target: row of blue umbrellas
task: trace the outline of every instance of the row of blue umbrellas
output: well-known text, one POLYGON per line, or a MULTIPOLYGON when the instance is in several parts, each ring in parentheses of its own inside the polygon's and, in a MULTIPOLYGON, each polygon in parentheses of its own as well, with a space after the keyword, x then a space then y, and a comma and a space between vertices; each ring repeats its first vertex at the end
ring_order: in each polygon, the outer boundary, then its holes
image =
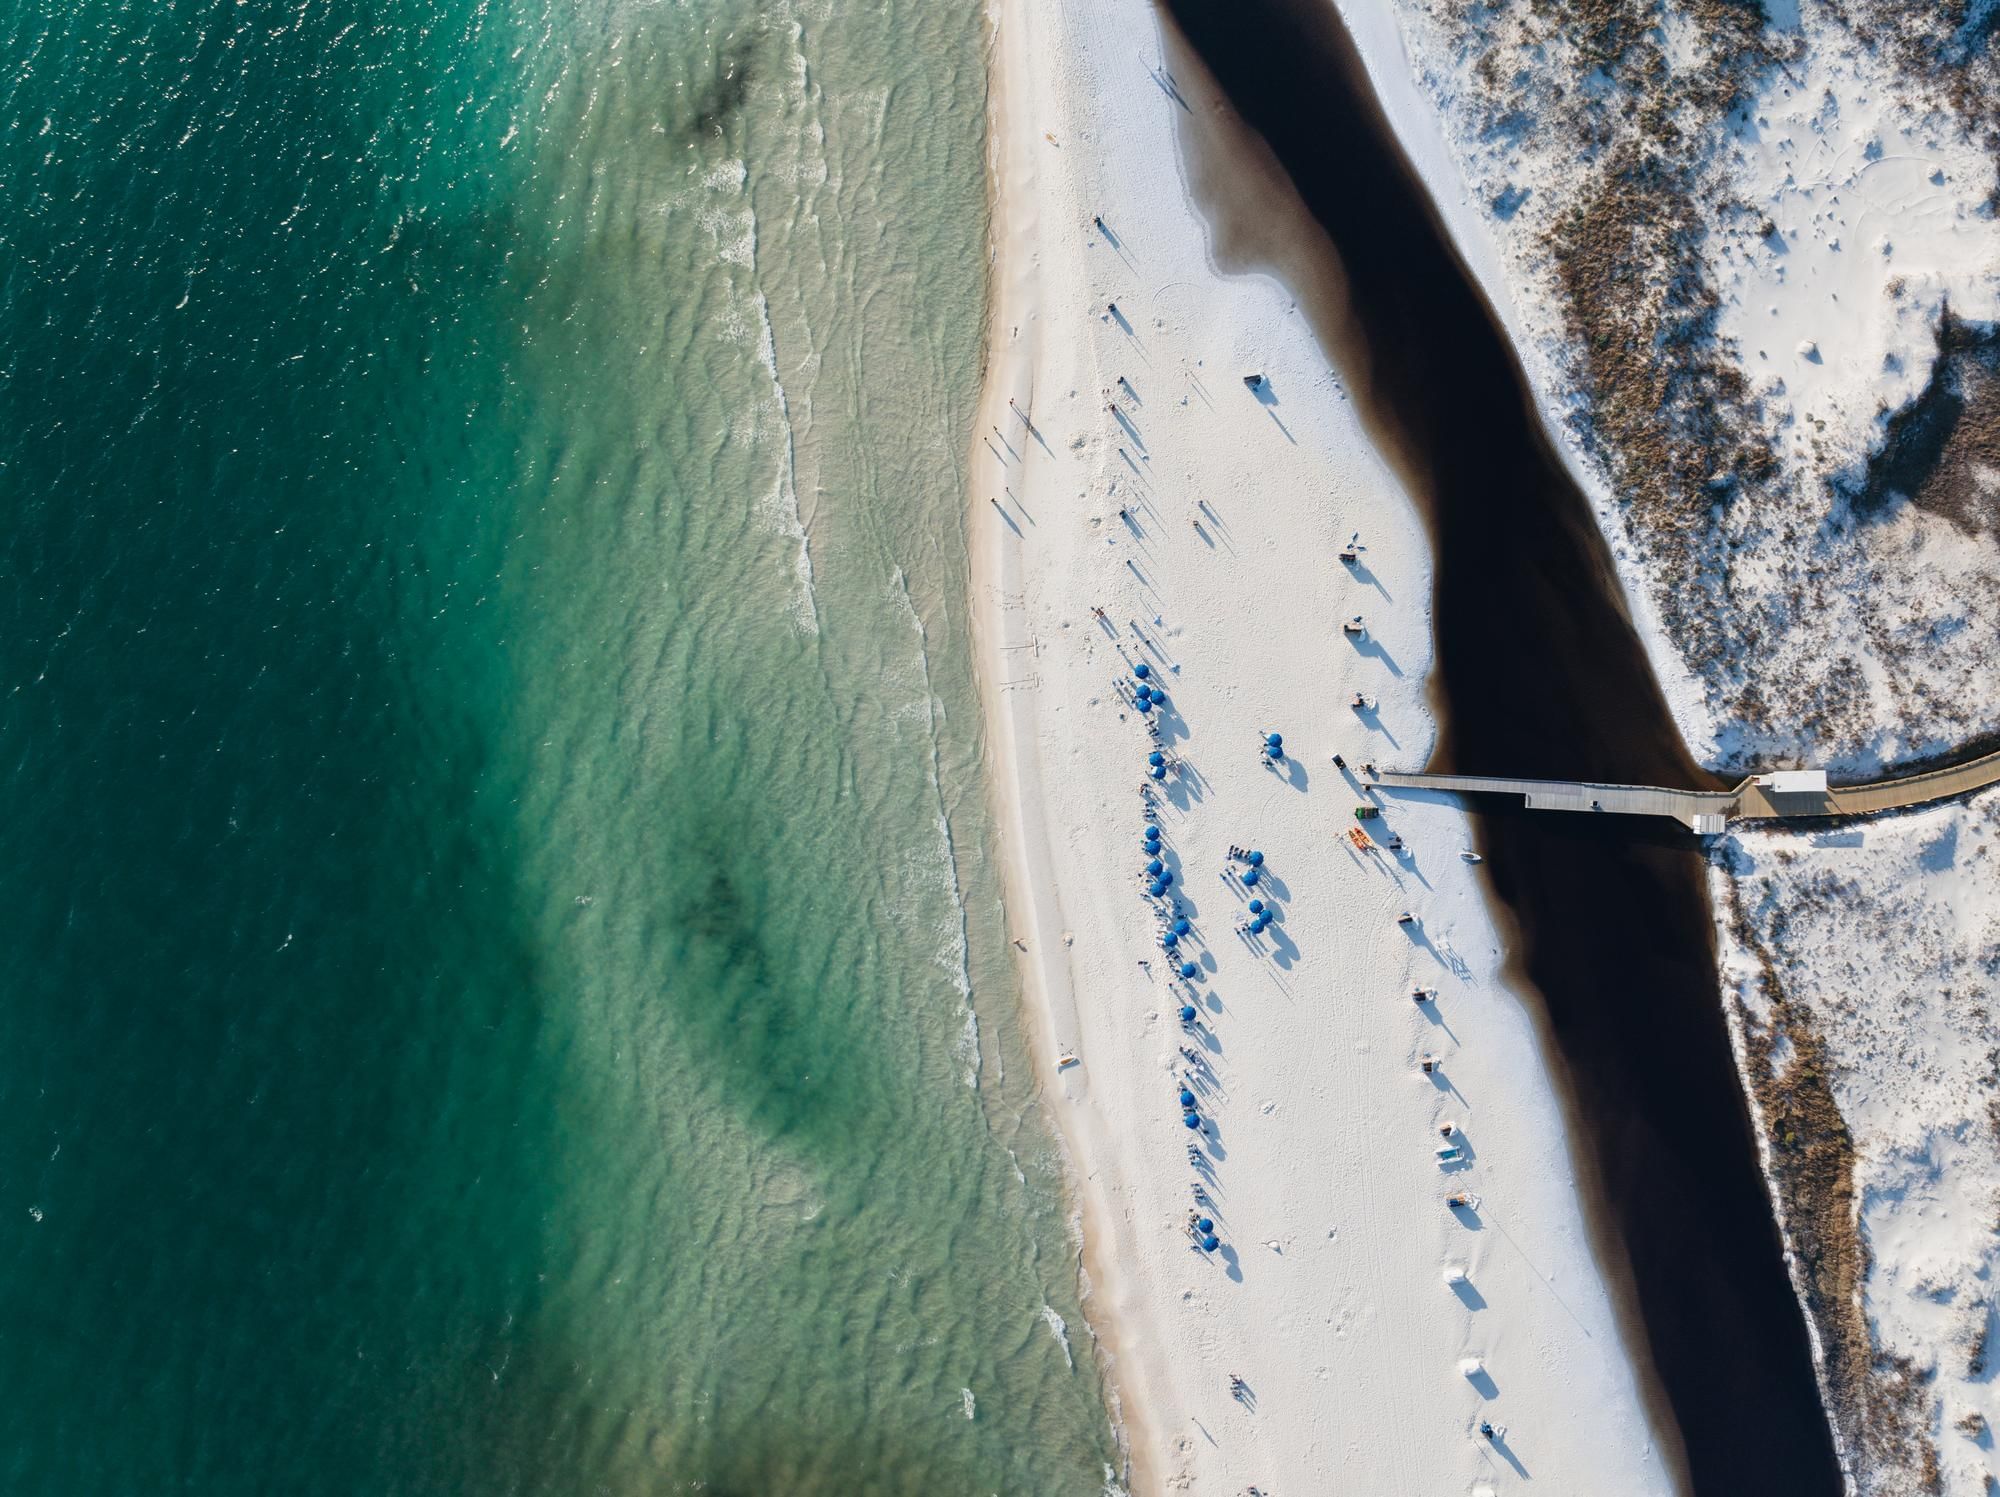
POLYGON ((1204 1252, 1214 1252, 1219 1246, 1219 1239, 1215 1233, 1215 1224, 1212 1218, 1205 1216, 1191 1215, 1188 1224, 1189 1233, 1204 1252))
MULTIPOLYGON (((1161 833, 1157 823, 1149 820, 1144 828, 1144 849, 1151 855, 1144 871, 1149 878, 1148 891, 1153 898, 1165 897, 1174 880, 1173 870, 1167 868, 1158 855, 1161 849, 1161 833)), ((1177 917, 1162 943, 1170 952, 1178 946, 1180 937, 1189 934, 1191 927, 1186 919, 1177 917)), ((1197 975, 1199 969, 1194 963, 1183 961, 1178 969, 1182 978, 1192 978, 1197 975)))
MULTIPOLYGON (((1142 845, 1149 858, 1145 870, 1149 878, 1148 891, 1154 898, 1164 897, 1175 878, 1161 858, 1161 833, 1158 824, 1150 820, 1145 824, 1142 845)), ((1142 713, 1167 704, 1166 693, 1150 682, 1152 667, 1144 661, 1134 664, 1133 673, 1140 683, 1134 690, 1135 703, 1142 713)), ((1183 1111, 1183 1125, 1192 1132, 1202 1127, 1196 1096, 1184 1086, 1176 1098, 1183 1111)), ((1164 949, 1175 953, 1182 938, 1191 933, 1191 924, 1185 917, 1177 917, 1161 938, 1164 949)), ((1197 1239, 1204 1252, 1214 1252, 1219 1245, 1211 1219, 1203 1217, 1195 1224, 1197 1239)), ((1166 778, 1166 756, 1156 749, 1148 754, 1148 774, 1157 781, 1166 778)), ((1198 963, 1182 959, 1177 968, 1180 978, 1190 981, 1199 975, 1198 963)), ((1198 1015, 1193 1004, 1183 1004, 1178 1011, 1182 1024, 1192 1023, 1198 1015)))

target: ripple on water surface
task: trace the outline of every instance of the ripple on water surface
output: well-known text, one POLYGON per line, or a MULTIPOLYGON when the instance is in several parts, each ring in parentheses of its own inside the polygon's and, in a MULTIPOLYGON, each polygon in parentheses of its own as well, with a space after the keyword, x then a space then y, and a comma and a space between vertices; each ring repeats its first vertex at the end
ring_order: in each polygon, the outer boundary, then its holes
POLYGON ((7 688, 0 705, 0 928, 15 976, 0 1021, 12 1210, 0 1288, 18 1373, 0 1419, 9 1492, 1098 1492, 1112 1444, 1095 1363, 1049 1331, 1081 1324, 1055 1154, 1029 1096, 990 866, 966 626, 961 467, 981 330, 983 36, 972 4, 681 8, 400 0, 360 12, 270 2, 172 8, 30 0, 7 16, 5 235, 7 688))

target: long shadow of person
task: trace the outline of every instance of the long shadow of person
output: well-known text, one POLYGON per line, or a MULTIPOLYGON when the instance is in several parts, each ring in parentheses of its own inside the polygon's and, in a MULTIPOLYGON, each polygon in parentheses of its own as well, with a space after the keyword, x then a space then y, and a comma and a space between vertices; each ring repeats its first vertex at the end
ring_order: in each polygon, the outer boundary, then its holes
POLYGON ((1525 1466, 1507 1442, 1505 1433, 1497 1431, 1489 1437, 1488 1442, 1492 1449, 1504 1459, 1521 1478, 1527 1479, 1529 1474, 1525 1466))

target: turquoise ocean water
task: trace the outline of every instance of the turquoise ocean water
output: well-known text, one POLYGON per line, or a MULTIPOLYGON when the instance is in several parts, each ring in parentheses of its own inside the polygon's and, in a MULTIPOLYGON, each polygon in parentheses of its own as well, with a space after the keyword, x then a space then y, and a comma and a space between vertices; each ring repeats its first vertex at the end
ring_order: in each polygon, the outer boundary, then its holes
POLYGON ((1018 1033, 998 907, 966 632, 962 469, 981 343, 983 34, 971 0, 545 4, 543 0, 12 0, 0 22, 0 1274, 0 1490, 21 1494, 1098 1493, 1114 1455, 1055 1156, 1018 1033))

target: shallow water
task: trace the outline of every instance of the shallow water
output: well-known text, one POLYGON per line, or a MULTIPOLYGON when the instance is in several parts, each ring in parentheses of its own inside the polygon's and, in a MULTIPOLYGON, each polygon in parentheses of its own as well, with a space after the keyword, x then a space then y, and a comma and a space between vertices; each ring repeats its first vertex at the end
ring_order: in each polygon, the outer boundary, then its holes
POLYGON ((1071 1223, 1016 1022, 991 860, 966 624, 962 465, 981 336, 983 39, 973 4, 670 6, 411 0, 371 7, 22 3, 5 18, 0 540, 0 936, 10 974, 0 1020, 0 1317, 13 1373, 0 1415, 0 1470, 11 1493, 1098 1492, 1115 1451, 1077 1293, 1071 1223))

